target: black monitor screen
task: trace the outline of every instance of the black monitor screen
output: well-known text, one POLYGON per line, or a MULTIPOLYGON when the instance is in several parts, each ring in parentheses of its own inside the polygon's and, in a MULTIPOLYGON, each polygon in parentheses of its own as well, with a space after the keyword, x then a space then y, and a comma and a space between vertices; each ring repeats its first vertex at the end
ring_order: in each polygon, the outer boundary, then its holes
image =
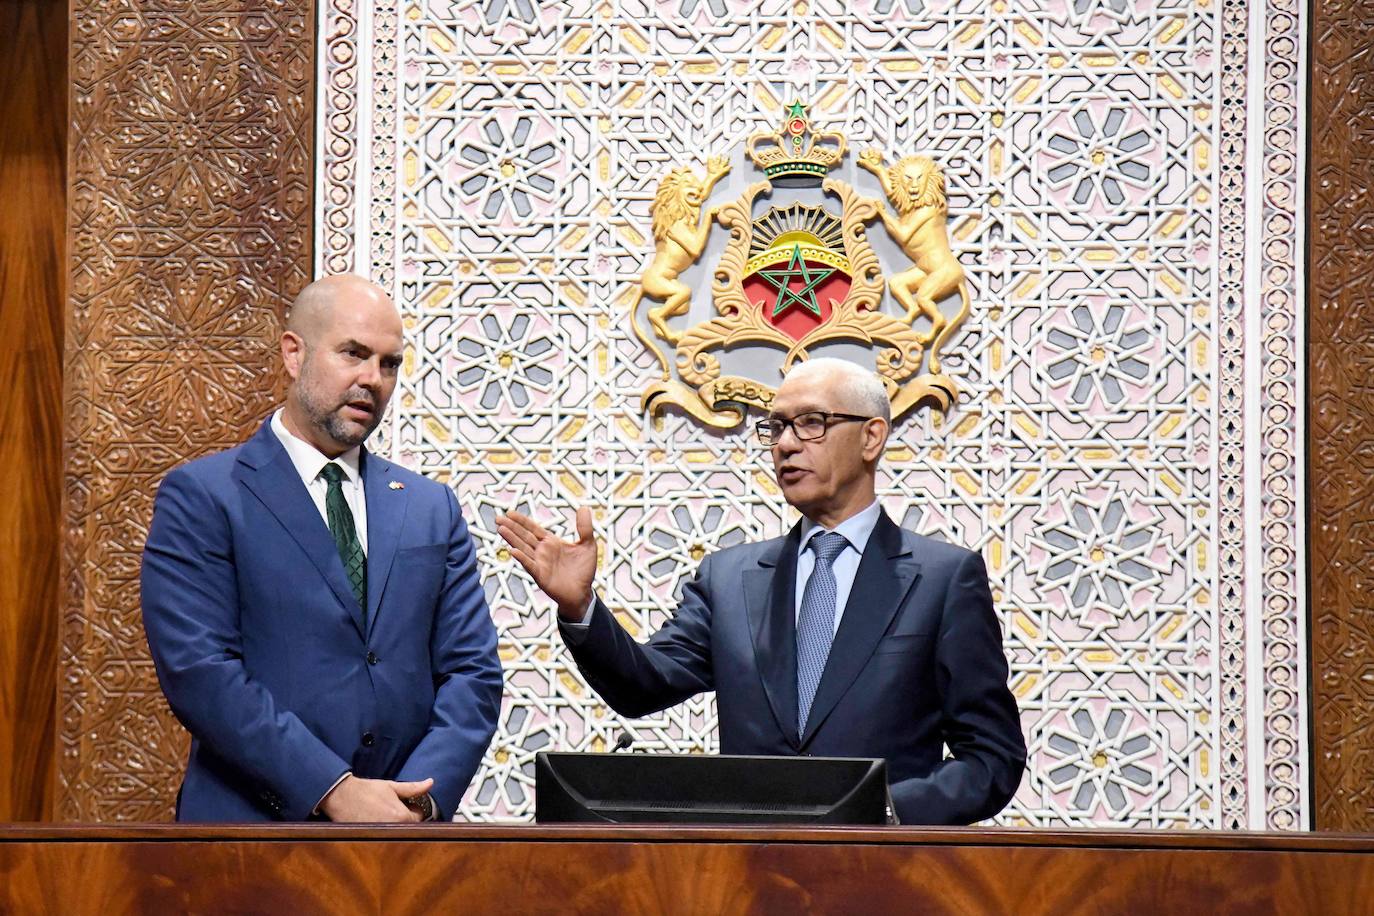
POLYGON ((542 753, 536 755, 536 821, 540 823, 707 823, 730 824, 797 823, 861 825, 887 823, 888 801, 885 761, 874 759, 801 757, 542 753))

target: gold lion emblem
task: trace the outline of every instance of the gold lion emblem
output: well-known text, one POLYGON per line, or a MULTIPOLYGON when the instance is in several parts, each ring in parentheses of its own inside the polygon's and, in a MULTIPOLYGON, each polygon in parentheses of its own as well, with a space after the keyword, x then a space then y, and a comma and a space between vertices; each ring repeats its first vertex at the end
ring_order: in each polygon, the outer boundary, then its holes
POLYGON ((888 289, 905 311, 909 324, 924 316, 931 324, 929 331, 922 335, 922 343, 930 350, 930 372, 940 373, 939 350, 971 311, 971 300, 963 268, 951 250, 947 232, 947 206, 943 170, 929 156, 907 156, 884 168, 882 154, 871 147, 859 154, 858 165, 878 177, 886 197, 896 212, 896 216, 875 202, 887 231, 912 263, 911 267, 889 278, 888 289), (956 292, 960 294, 960 310, 953 319, 946 319, 937 303, 956 292))
POLYGON ((666 319, 688 312, 692 290, 679 279, 680 274, 699 259, 704 250, 717 210, 712 207, 701 220, 701 207, 718 181, 731 170, 725 157, 715 156, 708 159, 705 180, 699 179, 690 167, 682 166, 673 169, 662 180, 651 208, 652 226, 655 248, 653 259, 643 273, 640 281, 641 293, 663 302, 648 312, 649 321, 656 334, 672 345, 676 345, 682 334, 667 327, 666 319))

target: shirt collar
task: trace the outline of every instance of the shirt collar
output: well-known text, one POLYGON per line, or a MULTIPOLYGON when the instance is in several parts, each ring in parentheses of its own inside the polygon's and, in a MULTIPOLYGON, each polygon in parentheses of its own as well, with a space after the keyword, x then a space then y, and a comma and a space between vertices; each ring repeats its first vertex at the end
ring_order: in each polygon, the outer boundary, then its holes
POLYGON ((332 461, 340 465, 350 483, 356 484, 360 476, 360 456, 361 446, 356 446, 334 459, 330 459, 309 443, 297 437, 286 428, 282 419, 282 409, 278 409, 272 416, 271 428, 283 446, 303 482, 309 487, 319 475, 324 466, 332 461))
POLYGON ((867 508, 845 520, 832 529, 826 529, 808 519, 803 518, 801 539, 799 545, 799 555, 805 551, 810 539, 821 531, 830 530, 843 536, 849 545, 860 554, 864 552, 867 542, 876 526, 882 510, 879 501, 875 499, 867 508))

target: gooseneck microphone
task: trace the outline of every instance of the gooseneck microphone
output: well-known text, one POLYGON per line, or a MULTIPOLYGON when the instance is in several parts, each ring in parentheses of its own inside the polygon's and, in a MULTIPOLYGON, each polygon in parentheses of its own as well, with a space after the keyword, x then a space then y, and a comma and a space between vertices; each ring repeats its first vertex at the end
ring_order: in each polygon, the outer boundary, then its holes
POLYGON ((617 752, 629 749, 633 742, 631 734, 626 730, 622 730, 617 737, 615 744, 613 748, 613 752, 617 752))

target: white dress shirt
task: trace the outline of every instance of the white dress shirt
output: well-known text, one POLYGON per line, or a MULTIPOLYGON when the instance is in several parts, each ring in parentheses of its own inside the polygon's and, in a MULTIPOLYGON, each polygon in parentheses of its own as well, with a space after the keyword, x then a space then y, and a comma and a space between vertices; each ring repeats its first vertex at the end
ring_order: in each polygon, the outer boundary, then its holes
MULTIPOLYGON (((332 461, 311 444, 297 437, 286 428, 282 419, 282 408, 272 415, 271 428, 283 446, 327 526, 328 522, 326 503, 328 483, 319 473, 332 461)), ((341 489, 354 519, 355 529, 365 556, 367 549, 366 503, 360 469, 360 445, 331 460, 340 465, 344 472, 341 489)), ((325 799, 351 774, 351 770, 342 775, 317 803, 311 814, 317 814, 325 799)))
MULTIPOLYGON (((271 429, 282 444, 322 517, 328 526, 326 502, 328 483, 319 473, 331 460, 309 443, 297 437, 286 428, 282 419, 282 410, 278 409, 272 416, 271 429)), ((342 492, 352 514, 358 538, 365 556, 368 545, 365 495, 360 470, 360 446, 356 446, 331 461, 343 468, 344 476, 341 482, 342 492)))
POLYGON ((846 545, 833 561, 832 568, 837 588, 834 626, 837 630, 856 576, 863 552, 881 513, 880 503, 876 500, 870 506, 831 529, 826 529, 811 521, 804 519, 799 547, 795 585, 795 613, 799 619, 804 589, 814 569, 816 554, 807 547, 811 538, 824 531, 832 531, 845 537, 846 545))

